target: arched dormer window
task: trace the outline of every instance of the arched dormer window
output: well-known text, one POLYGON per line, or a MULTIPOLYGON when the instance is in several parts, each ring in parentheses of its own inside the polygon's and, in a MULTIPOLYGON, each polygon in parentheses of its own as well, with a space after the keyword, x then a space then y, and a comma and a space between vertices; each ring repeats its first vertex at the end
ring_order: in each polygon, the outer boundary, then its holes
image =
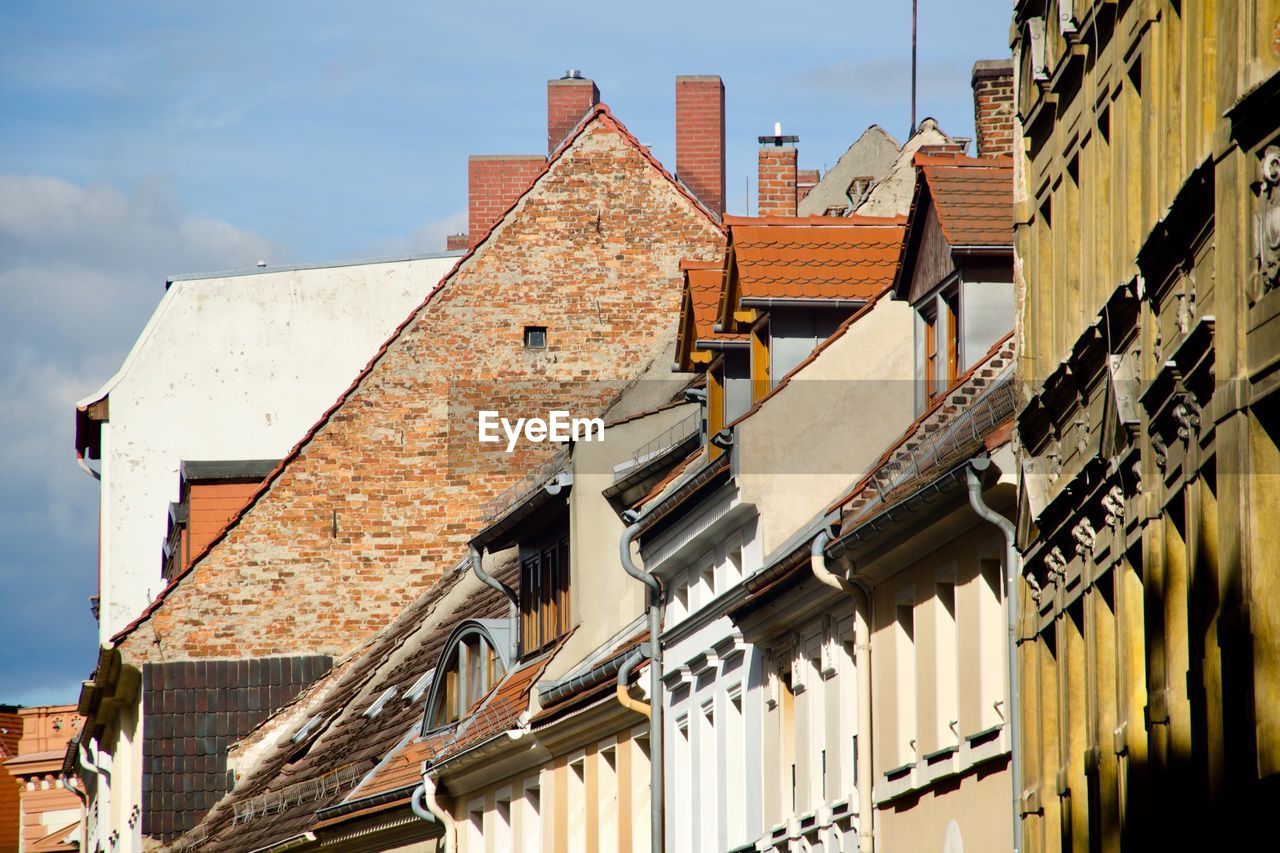
POLYGON ((510 661, 510 624, 505 620, 468 620, 456 627, 442 651, 428 695, 424 720, 424 731, 432 731, 453 724, 466 715, 505 675, 510 661))

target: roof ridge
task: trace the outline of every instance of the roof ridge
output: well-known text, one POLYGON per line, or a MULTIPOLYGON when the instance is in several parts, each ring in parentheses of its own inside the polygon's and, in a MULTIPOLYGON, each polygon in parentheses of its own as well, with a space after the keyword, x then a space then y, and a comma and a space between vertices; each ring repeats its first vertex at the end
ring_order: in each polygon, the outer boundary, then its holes
POLYGON ((475 244, 469 248, 388 337, 348 386, 280 461, 243 506, 210 541, 189 565, 176 574, 138 616, 109 639, 117 645, 148 620, 163 604, 174 589, 197 568, 271 489, 283 473, 369 376, 391 347, 434 299, 490 239, 500 226, 506 222, 525 199, 595 121, 602 120, 634 148, 721 233, 725 232, 724 226, 691 192, 677 181, 648 150, 602 102, 594 106, 548 158, 547 164, 475 244))

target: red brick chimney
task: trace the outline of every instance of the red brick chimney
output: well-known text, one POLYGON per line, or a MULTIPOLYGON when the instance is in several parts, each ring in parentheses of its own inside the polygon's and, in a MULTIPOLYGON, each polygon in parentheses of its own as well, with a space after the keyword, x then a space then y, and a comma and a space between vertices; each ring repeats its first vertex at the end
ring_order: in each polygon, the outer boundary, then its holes
POLYGON ((1014 105, 1012 60, 983 60, 975 63, 972 74, 972 85, 975 103, 975 123, 977 139, 977 157, 1012 156, 1014 105))
POLYGON ((785 136, 781 134, 781 125, 776 123, 774 136, 759 136, 757 216, 797 216, 797 148, 798 136, 785 136))
POLYGON ((724 213, 725 182, 724 86, 719 75, 677 76, 676 81, 676 172, 681 181, 712 211, 718 216, 724 213))
POLYGON ((542 171, 548 162, 543 155, 472 155, 469 159, 469 244, 473 245, 480 240, 542 171))
POLYGON ((581 72, 571 68, 561 79, 547 81, 547 102, 548 154, 552 153, 576 126, 584 115, 600 102, 599 91, 594 82, 581 76, 581 72))

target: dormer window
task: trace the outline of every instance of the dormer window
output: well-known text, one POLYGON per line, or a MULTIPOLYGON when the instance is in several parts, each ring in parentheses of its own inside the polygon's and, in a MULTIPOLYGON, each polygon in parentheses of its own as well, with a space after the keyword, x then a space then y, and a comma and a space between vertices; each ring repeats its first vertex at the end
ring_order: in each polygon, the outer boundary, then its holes
POLYGON ((959 379, 959 352, 960 342, 958 300, 954 292, 947 295, 940 295, 921 311, 924 327, 925 346, 924 363, 927 401, 930 405, 959 379))
POLYGON ((568 533, 564 533, 534 545, 520 545, 520 586, 519 595, 521 652, 527 654, 542 648, 567 633, 570 627, 570 558, 568 533))
POLYGON ((504 657, 497 648, 491 634, 481 627, 481 623, 473 622, 457 631, 448 644, 432 679, 426 717, 426 727, 428 731, 451 725, 466 716, 474 707, 499 682, 506 672, 504 657))

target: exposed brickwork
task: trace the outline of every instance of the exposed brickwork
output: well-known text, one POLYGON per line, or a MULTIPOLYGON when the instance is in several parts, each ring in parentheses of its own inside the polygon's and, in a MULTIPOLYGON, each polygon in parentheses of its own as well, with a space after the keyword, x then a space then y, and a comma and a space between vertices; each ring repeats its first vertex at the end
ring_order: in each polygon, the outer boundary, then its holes
POLYGON ((788 144, 764 144, 759 148, 758 161, 758 183, 757 216, 795 216, 797 209, 797 148, 788 144))
POLYGON ((718 215, 724 213, 725 177, 724 85, 719 76, 678 76, 676 82, 676 174, 704 204, 718 215))
POLYGON ((536 450, 507 455, 503 446, 476 442, 476 409, 494 408, 515 418, 565 407, 589 414, 658 355, 674 333, 681 297, 681 258, 714 259, 725 239, 714 222, 671 182, 607 111, 600 110, 512 212, 413 315, 341 403, 300 447, 245 513, 118 643, 128 662, 305 654, 342 654, 384 626, 463 556, 468 538, 481 523, 481 507, 537 464, 557 445, 523 445, 536 450), (547 326, 547 348, 534 351, 524 349, 525 324, 547 326))
POLYGON ((447 235, 446 240, 446 251, 452 251, 465 250, 470 247, 469 238, 469 234, 455 234, 447 235))
MULTIPOLYGON (((599 91, 594 82, 585 78, 551 80, 547 83, 547 120, 548 154, 553 153, 560 144, 573 130, 581 120, 600 100, 599 91)), ((472 233, 476 232, 473 226, 472 233)))
POLYGON ((975 123, 977 138, 977 156, 982 157, 1011 156, 1013 147, 1014 116, 1013 68, 1011 59, 976 62, 973 71, 972 82, 975 104, 975 123))
POLYGON ((804 200, 821 179, 820 171, 816 169, 802 169, 797 171, 797 205, 804 200))
POLYGON ((469 213, 468 220, 470 246, 481 240, 502 215, 530 185, 546 166, 546 159, 541 155, 473 155, 469 158, 468 169, 469 213))

